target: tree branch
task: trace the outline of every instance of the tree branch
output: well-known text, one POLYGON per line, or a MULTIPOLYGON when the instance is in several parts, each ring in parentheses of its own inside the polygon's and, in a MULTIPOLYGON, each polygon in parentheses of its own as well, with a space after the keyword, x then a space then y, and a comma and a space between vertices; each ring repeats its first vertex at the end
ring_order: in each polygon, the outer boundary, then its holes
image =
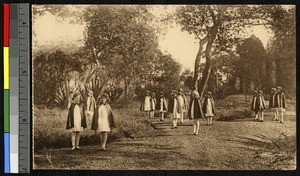
POLYGON ((216 17, 214 12, 210 5, 208 5, 208 9, 212 17, 213 22, 215 26, 216 21, 216 17))

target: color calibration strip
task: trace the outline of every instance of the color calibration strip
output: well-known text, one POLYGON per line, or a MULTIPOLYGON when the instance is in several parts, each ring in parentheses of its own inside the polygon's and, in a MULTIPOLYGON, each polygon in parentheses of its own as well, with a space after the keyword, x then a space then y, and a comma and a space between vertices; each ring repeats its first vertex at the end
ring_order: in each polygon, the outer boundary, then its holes
POLYGON ((30 118, 30 49, 30 19, 30 13, 29 4, 12 4, 4 3, 3 7, 4 11, 3 24, 3 52, 4 88, 4 173, 30 173, 30 144, 31 146, 30 137, 31 133, 30 128, 31 119, 30 118))
POLYGON ((19 173, 19 101, 18 97, 19 91, 19 69, 18 71, 19 63, 19 28, 18 30, 19 16, 18 12, 19 10, 19 4, 10 4, 10 26, 9 53, 9 63, 10 61, 9 67, 10 73, 9 71, 10 77, 9 75, 10 83, 10 138, 10 169, 11 169, 10 173, 19 173))
POLYGON ((3 34, 3 55, 4 53, 3 60, 3 65, 4 73, 3 71, 4 77, 4 172, 6 173, 10 173, 10 121, 10 106, 9 108, 10 103, 9 80, 9 41, 10 33, 9 35, 10 29, 10 5, 6 3, 4 3, 3 8, 4 13, 3 20, 3 29, 4 27, 3 34))

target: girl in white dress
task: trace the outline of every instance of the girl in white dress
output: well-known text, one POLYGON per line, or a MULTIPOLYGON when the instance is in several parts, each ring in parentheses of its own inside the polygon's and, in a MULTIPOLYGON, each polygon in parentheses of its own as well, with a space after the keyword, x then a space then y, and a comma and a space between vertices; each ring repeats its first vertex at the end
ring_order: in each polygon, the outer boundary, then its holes
POLYGON ((100 134, 101 145, 100 150, 106 150, 106 148, 105 148, 107 140, 108 134, 111 130, 111 128, 115 127, 113 115, 110 105, 107 102, 108 98, 109 97, 105 94, 101 96, 101 104, 98 106, 97 107, 95 112, 94 115, 92 126, 92 130, 94 130, 100 134))
POLYGON ((154 118, 155 109, 156 105, 156 99, 154 91, 151 95, 150 102, 150 117, 151 119, 154 118))
POLYGON ((179 102, 181 105, 182 112, 180 114, 180 124, 183 124, 184 114, 188 109, 188 105, 186 97, 184 94, 184 93, 183 89, 179 89, 179 94, 178 98, 179 102))
POLYGON ((182 107, 178 99, 178 92, 176 91, 174 91, 174 95, 173 102, 174 102, 172 112, 173 112, 172 116, 173 124, 173 129, 176 128, 177 128, 177 123, 179 118, 180 120, 180 115, 182 111, 182 107))
POLYGON ((159 109, 160 111, 161 117, 160 121, 164 122, 164 114, 167 110, 167 105, 166 98, 164 96, 164 92, 161 92, 160 95, 159 109))
POLYGON ((199 133, 200 123, 200 119, 204 118, 203 117, 202 107, 201 102, 199 98, 199 94, 197 90, 193 90, 191 95, 190 104, 188 112, 188 115, 189 119, 193 120, 193 133, 190 133, 197 136, 199 133))
POLYGON ((150 99, 151 101, 150 92, 148 91, 146 91, 146 95, 144 99, 143 105, 143 109, 146 113, 148 117, 150 117, 151 103, 150 99))
POLYGON ((91 90, 89 90, 88 95, 86 102, 86 108, 85 113, 87 118, 88 124, 89 125, 91 125, 91 123, 94 113, 96 107, 96 103, 95 99, 93 95, 93 91, 91 90))
POLYGON ((82 129, 87 127, 85 115, 83 111, 83 107, 80 100, 81 100, 81 97, 79 93, 75 93, 77 94, 74 94, 69 111, 67 120, 67 124, 66 129, 71 130, 72 132, 71 138, 72 146, 72 150, 79 149, 80 149, 79 145, 80 139, 80 132, 84 130, 82 129))
POLYGON ((212 120, 215 115, 215 111, 214 102, 211 96, 211 92, 208 91, 205 96, 204 102, 203 105, 203 110, 202 110, 204 115, 207 119, 207 126, 212 125, 212 120))

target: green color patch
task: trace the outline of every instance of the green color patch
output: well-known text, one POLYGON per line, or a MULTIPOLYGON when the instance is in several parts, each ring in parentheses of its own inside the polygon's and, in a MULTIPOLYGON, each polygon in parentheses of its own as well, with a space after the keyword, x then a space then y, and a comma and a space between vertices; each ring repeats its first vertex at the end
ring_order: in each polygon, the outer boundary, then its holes
POLYGON ((4 132, 9 132, 10 130, 10 105, 9 107, 10 103, 9 98, 10 95, 9 90, 4 90, 4 132))

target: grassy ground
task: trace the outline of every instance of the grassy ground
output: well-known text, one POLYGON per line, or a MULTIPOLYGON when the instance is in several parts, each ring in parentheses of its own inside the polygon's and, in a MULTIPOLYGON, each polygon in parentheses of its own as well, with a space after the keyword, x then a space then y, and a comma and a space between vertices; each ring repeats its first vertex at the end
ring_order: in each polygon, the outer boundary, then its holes
POLYGON ((289 108, 286 114, 284 124, 280 124, 273 121, 273 115, 271 111, 266 111, 265 116, 265 122, 257 122, 250 118, 244 116, 244 110, 248 110, 249 103, 244 102, 243 96, 229 96, 223 100, 216 101, 218 118, 226 110, 226 116, 229 117, 233 114, 240 114, 232 119, 215 120, 213 126, 206 126, 205 119, 201 120, 200 131, 199 136, 189 135, 192 131, 192 121, 186 119, 184 125, 180 125, 178 129, 171 129, 171 120, 167 118, 164 123, 160 122, 158 116, 154 119, 149 119, 145 117, 141 117, 142 113, 139 110, 139 102, 134 102, 124 109, 115 109, 118 127, 110 136, 112 142, 108 144, 106 152, 99 151, 98 139, 92 140, 93 134, 87 130, 83 133, 82 147, 83 151, 70 151, 69 134, 65 129, 66 112, 55 110, 41 110, 35 109, 35 142, 38 147, 34 155, 34 169, 77 169, 100 170, 137 170, 141 169, 152 170, 220 170, 218 169, 227 170, 291 170, 296 168, 296 125, 295 102, 288 101, 289 108), (131 136, 129 139, 123 136, 131 136))
MULTIPOLYGON (((70 131, 66 130, 67 116, 68 112, 69 111, 57 108, 53 109, 42 109, 34 108, 34 123, 33 127, 34 135, 34 148, 36 152, 43 151, 50 148, 58 148, 71 146, 70 135, 70 131)), ((151 128, 151 123, 147 119, 143 117, 144 113, 137 111, 136 107, 139 107, 139 102, 132 102, 130 106, 119 109, 114 109, 112 106, 115 119, 115 121, 117 128, 113 129, 109 136, 108 143, 122 138, 123 137, 133 137, 150 136, 157 135, 159 132, 151 128)), ((86 145, 98 144, 99 142, 98 136, 94 136, 94 131, 90 130, 91 128, 91 121, 88 120, 87 124, 88 126, 81 134, 81 143, 85 143, 83 144, 86 145)))

